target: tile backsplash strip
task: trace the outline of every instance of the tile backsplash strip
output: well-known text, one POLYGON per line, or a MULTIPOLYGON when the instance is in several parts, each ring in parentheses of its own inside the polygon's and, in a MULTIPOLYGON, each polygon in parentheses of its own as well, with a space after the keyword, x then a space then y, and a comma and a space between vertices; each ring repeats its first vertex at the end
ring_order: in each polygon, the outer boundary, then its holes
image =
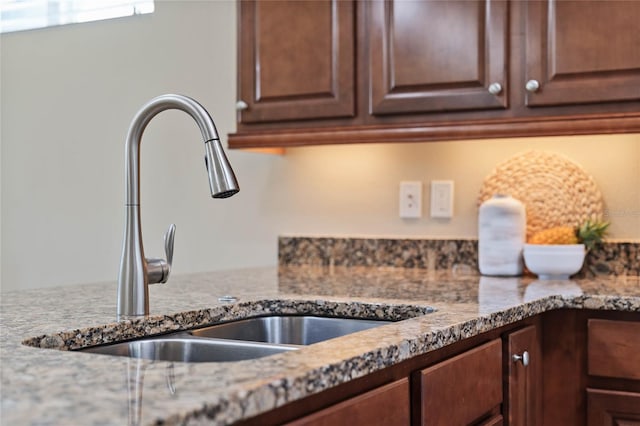
MULTIPOLYGON (((475 239, 412 239, 364 238, 299 237, 280 237, 278 251, 279 265, 286 266, 306 265, 325 266, 357 266, 396 267, 430 269, 450 269, 463 266, 477 271, 478 245, 475 239)), ((592 277, 598 275, 640 275, 640 242, 609 242, 601 245, 588 253, 580 277, 592 277)))

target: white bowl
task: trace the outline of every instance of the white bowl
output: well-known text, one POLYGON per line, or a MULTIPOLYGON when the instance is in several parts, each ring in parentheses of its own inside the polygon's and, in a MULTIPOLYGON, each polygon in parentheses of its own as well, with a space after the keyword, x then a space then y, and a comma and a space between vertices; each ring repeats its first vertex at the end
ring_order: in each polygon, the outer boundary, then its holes
POLYGON ((547 280, 554 279, 558 280, 567 279, 572 275, 580 271, 584 262, 586 252, 584 244, 564 245, 546 245, 524 244, 523 255, 525 264, 528 269, 542 280, 547 280))

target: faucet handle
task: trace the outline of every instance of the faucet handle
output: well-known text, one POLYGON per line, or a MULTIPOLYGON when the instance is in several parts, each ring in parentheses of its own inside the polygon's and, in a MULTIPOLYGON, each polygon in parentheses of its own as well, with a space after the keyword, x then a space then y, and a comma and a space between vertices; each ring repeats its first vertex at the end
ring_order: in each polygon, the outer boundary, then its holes
POLYGON ((170 271, 172 263, 174 247, 174 239, 176 227, 175 224, 170 224, 164 236, 165 248, 165 252, 168 266, 170 271))
POLYGON ((173 257, 174 241, 175 231, 176 227, 175 224, 171 224, 168 228, 164 236, 166 260, 159 258, 153 258, 147 259, 147 275, 149 284, 162 283, 166 283, 170 275, 173 257))

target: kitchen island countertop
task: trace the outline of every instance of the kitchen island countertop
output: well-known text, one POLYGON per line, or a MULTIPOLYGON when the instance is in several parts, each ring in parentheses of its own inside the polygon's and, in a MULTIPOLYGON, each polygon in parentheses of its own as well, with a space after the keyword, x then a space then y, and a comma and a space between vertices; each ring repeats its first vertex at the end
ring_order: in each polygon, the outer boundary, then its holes
POLYGON ((506 278, 480 277, 471 270, 438 271, 395 268, 360 268, 281 267, 228 271, 176 276, 168 284, 150 286, 150 318, 139 322, 115 324, 116 283, 105 283, 3 293, 0 313, 1 423, 14 425, 121 424, 177 424, 200 420, 209 424, 229 424, 264 412, 435 349, 550 310, 568 308, 640 312, 640 280, 638 276, 608 276, 579 280, 543 281, 530 277, 506 278), (325 314, 334 309, 356 308, 364 303, 369 306, 433 308, 436 312, 264 358, 230 363, 175 363, 150 361, 28 346, 22 343, 64 349, 109 341, 114 335, 132 337, 205 324, 212 315, 224 311, 228 318, 275 306, 291 307, 309 300, 325 314), (230 305, 217 299, 224 295, 236 296, 240 303, 230 305))

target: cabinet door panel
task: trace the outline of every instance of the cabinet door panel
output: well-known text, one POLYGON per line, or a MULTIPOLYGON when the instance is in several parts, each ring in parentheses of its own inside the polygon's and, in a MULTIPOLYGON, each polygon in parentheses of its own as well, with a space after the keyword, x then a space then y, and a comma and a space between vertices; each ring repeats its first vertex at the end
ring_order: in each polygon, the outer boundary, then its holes
POLYGON ((508 379, 508 396, 505 401, 505 416, 508 425, 536 426, 541 424, 541 399, 540 395, 541 387, 540 379, 541 375, 540 365, 541 355, 538 333, 536 326, 530 326, 511 333, 506 338, 507 347, 508 379), (522 356, 526 350, 528 357, 528 363, 527 367, 522 360, 514 360, 513 355, 522 356))
POLYGON ((239 98, 249 106, 239 114, 239 121, 243 123, 353 116, 355 112, 354 95, 354 8, 352 2, 334 0, 300 1, 291 0, 285 1, 244 0, 240 2, 239 98))
POLYGON ((640 394, 636 393, 591 389, 587 389, 588 426, 640 426, 640 394))
POLYGON ((592 319, 588 320, 588 373, 591 375, 618 378, 640 380, 640 322, 592 319))
POLYGON ((586 0, 547 1, 532 0, 527 3, 526 20, 526 80, 537 80, 541 88, 534 92, 527 92, 526 105, 531 106, 574 104, 597 102, 640 100, 640 2, 621 0, 600 1, 586 0))
POLYGON ((493 417, 492 417, 488 420, 482 422, 477 425, 479 426, 503 426, 504 422, 503 423, 503 418, 501 415, 497 415, 493 417))
POLYGON ((409 380, 405 378, 353 398, 287 424, 289 426, 337 426, 341 425, 350 426, 364 425, 369 426, 410 425, 409 380))
POLYGON ((385 0, 381 1, 367 2, 367 26, 369 38, 370 113, 376 115, 403 113, 495 108, 505 108, 507 104, 506 44, 507 34, 507 2, 498 0, 421 1, 385 0), (492 83, 499 83, 503 89, 497 94, 489 93, 488 88, 492 83))
POLYGON ((501 341, 497 339, 450 359, 423 370, 420 375, 421 401, 420 424, 425 425, 466 425, 476 421, 489 413, 502 402, 502 348, 501 341))

